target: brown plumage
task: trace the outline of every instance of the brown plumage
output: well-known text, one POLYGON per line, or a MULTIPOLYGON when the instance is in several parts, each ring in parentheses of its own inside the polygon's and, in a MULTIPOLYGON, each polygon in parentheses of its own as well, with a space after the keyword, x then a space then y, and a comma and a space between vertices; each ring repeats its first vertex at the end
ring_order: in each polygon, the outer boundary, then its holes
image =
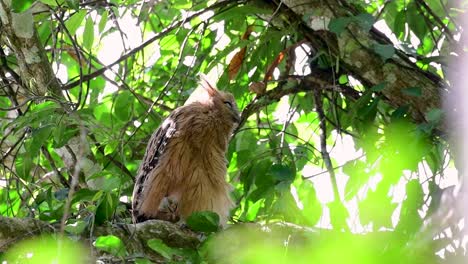
POLYGON ((144 157, 137 173, 136 182, 133 193, 133 218, 136 223, 152 218, 173 221, 186 219, 190 214, 196 211, 214 211, 219 215, 222 225, 226 222, 233 204, 229 195, 230 187, 225 178, 227 172, 225 154, 228 146, 228 142, 234 128, 239 121, 239 112, 232 94, 219 91, 207 82, 203 80, 201 87, 197 88, 184 105, 174 110, 154 133, 149 141, 144 157))

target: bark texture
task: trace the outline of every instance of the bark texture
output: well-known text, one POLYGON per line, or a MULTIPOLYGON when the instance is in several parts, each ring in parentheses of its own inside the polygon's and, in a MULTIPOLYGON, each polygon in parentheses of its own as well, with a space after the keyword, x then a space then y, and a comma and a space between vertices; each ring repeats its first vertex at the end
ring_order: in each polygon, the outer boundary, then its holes
POLYGON ((386 44, 393 45, 385 35, 374 28, 369 31, 364 30, 352 22, 339 36, 329 30, 329 23, 334 19, 342 17, 350 17, 358 15, 359 11, 347 1, 334 0, 330 1, 312 0, 287 0, 283 1, 267 1, 276 12, 273 21, 284 27, 291 27, 304 35, 310 42, 315 50, 326 50, 339 61, 339 65, 349 74, 358 80, 368 88, 383 83, 387 84, 381 92, 386 102, 395 107, 408 106, 411 117, 417 122, 426 122, 425 114, 432 108, 441 108, 441 98, 447 92, 442 88, 444 84, 442 80, 434 74, 422 70, 411 61, 409 56, 398 50, 393 57, 385 61, 374 51, 373 46, 377 44, 385 45, 386 44), (408 95, 404 90, 415 87, 421 88, 421 96, 408 95))
POLYGON ((39 96, 50 95, 61 96, 60 83, 53 73, 52 68, 44 49, 38 37, 34 24, 32 8, 22 13, 16 13, 11 10, 11 0, 0 0, 0 14, 1 24, 0 31, 1 35, 0 42, 8 46, 16 57, 18 65, 18 73, 21 78, 22 84, 28 89, 31 94, 26 96, 34 95, 39 96))

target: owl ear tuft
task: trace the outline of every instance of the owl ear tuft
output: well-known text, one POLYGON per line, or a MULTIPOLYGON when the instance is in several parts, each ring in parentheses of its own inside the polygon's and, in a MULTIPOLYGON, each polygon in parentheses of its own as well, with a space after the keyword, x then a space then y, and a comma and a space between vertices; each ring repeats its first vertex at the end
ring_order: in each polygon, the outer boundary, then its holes
POLYGON ((208 79, 206 75, 202 74, 200 74, 200 86, 207 92, 210 97, 214 97, 217 93, 218 95, 218 90, 212 85, 211 84, 208 79))

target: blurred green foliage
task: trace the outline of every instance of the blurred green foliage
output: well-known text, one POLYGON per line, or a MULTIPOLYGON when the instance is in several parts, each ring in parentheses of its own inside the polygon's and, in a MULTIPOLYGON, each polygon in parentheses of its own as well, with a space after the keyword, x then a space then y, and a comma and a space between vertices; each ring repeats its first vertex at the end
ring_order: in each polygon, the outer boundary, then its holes
MULTIPOLYGON (((51 12, 38 12, 34 17, 39 37, 63 82, 69 84, 90 73, 107 66, 103 61, 114 61, 128 53, 126 60, 120 61, 105 74, 91 78, 65 91, 67 100, 41 100, 27 102, 20 113, 13 111, 0 111, 2 163, 0 167, 0 215, 14 217, 32 217, 53 223, 61 220, 71 197, 65 231, 76 236, 106 222, 131 222, 127 207, 133 186, 133 179, 150 136, 170 111, 181 105, 196 86, 198 73, 225 72, 233 55, 241 48, 246 48, 246 54, 235 78, 230 81, 226 73, 221 74, 217 84, 220 89, 233 93, 242 110, 257 98, 248 88, 250 83, 262 80, 280 52, 305 38, 291 26, 278 27, 265 18, 273 11, 261 5, 247 5, 233 1, 211 8, 215 1, 194 1, 182 0, 156 1, 114 0, 91 3, 69 0, 38 0, 51 8, 51 12), (144 49, 129 52, 155 34, 163 34, 144 49), (213 9, 213 14, 182 20, 203 9, 213 9), (253 26, 252 38, 240 39, 248 26, 253 26), (78 179, 76 190, 70 191, 74 174, 78 179), (124 25, 135 27, 139 32, 122 29, 124 25), (184 21, 172 29, 173 21, 184 21)), ((259 231, 232 230, 210 237, 200 252, 181 253, 180 249, 172 249, 159 240, 148 241, 149 246, 169 261, 176 255, 199 261, 201 257, 226 263, 309 263, 312 258, 318 263, 375 263, 385 257, 389 263, 402 255, 394 252, 403 250, 420 230, 430 213, 420 213, 435 204, 442 191, 438 186, 447 164, 451 164, 447 143, 434 133, 444 116, 442 109, 431 109, 427 114, 429 123, 415 124, 408 115, 408 107, 393 108, 379 93, 386 87, 384 82, 376 86, 352 85, 361 95, 356 99, 331 90, 322 94, 327 129, 324 135, 335 172, 348 178, 341 183, 343 192, 335 194, 331 202, 323 203, 319 198, 324 192, 333 193, 331 186, 314 183, 314 177, 328 177, 319 139, 322 133, 315 100, 311 93, 299 92, 283 97, 281 101, 266 101, 256 115, 251 115, 233 137, 227 154, 229 178, 237 206, 232 212, 232 222, 251 222, 268 223, 284 221, 312 228, 327 216, 331 226, 337 233, 321 243, 306 239, 297 245, 287 243, 287 236, 266 242, 259 231), (362 151, 361 157, 338 164, 333 149, 339 138, 353 136, 354 148, 347 146, 350 151, 362 151), (387 230, 395 237, 391 246, 368 239, 363 242, 339 231, 354 232, 387 230), (393 200, 395 188, 405 186, 404 199, 398 203, 393 200), (311 169, 325 174, 310 176, 311 169), (358 209, 350 211, 351 201, 358 209), (235 252, 223 251, 235 247, 235 252), (391 218, 397 212, 396 222, 391 218)), ((337 17, 329 23, 329 30, 338 36, 353 25, 369 32, 377 19, 385 21, 403 51, 416 58, 418 67, 444 77, 443 64, 450 52, 449 42, 444 40, 448 29, 456 32, 457 28, 452 18, 458 11, 446 1, 387 1, 353 1, 360 15, 337 17)), ((56 257, 60 263, 79 263, 73 256, 83 254, 75 244, 61 241, 64 254, 56 255, 56 239, 46 243, 35 240, 16 246, 4 259, 18 261, 32 251, 31 263, 45 263, 56 257)), ((333 72, 337 68, 326 49, 315 53, 305 52, 301 68, 315 67, 333 72)), ((128 255, 120 238, 110 235, 97 238, 94 247, 119 257, 128 255)), ((216 232, 219 219, 207 212, 189 219, 188 226, 201 231, 216 232)), ((391 45, 375 44, 371 49, 385 61, 391 59, 397 49, 391 45)), ((402 94, 420 98, 424 87, 403 87, 402 94)), ((15 1, 13 5, 15 12, 24 12, 34 1, 15 1)), ((15 106, 7 97, 0 97, 1 108, 15 106)), ((280 82, 270 82, 266 89, 289 88, 280 82)), ((339 78, 341 84, 351 85, 350 74, 339 78)), ((16 65, 13 53, 5 57, 8 65, 16 65)), ((283 62, 276 68, 283 74, 290 65, 283 62)))

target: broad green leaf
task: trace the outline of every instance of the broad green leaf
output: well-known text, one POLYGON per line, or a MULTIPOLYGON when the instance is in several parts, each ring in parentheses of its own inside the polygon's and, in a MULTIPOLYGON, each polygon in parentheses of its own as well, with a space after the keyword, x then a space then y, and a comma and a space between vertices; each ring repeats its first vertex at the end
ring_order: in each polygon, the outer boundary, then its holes
POLYGON ((67 2, 68 7, 69 7, 73 9, 78 10, 79 8, 80 1, 78 0, 65 0, 66 4, 67 2))
POLYGON ((338 35, 338 36, 345 30, 348 25, 348 24, 352 22, 352 18, 348 17, 338 17, 340 18, 335 18, 331 20, 328 26, 329 30, 334 33, 338 35))
POLYGON ((123 91, 117 95, 114 106, 114 113, 120 121, 127 121, 131 118, 134 98, 132 94, 128 91, 123 91))
POLYGON ((444 114, 444 112, 442 109, 438 108, 432 108, 434 109, 430 109, 430 110, 426 115, 427 121, 431 123, 437 124, 441 121, 444 114))
POLYGON ((84 10, 80 10, 72 15, 65 23, 66 26, 70 35, 74 36, 75 35, 77 30, 80 26, 86 15, 86 11, 84 10))
POLYGON ((151 239, 147 241, 148 246, 156 252, 165 258, 169 260, 171 260, 175 250, 165 244, 161 239, 151 239))
POLYGON ((343 173, 349 176, 348 182, 346 183, 345 190, 345 199, 348 200, 352 199, 363 185, 369 181, 370 173, 366 172, 367 167, 365 162, 358 160, 354 160, 352 161, 348 161, 343 167, 343 173))
POLYGON ((270 173, 273 175, 274 179, 281 181, 288 181, 292 182, 294 180, 295 176, 295 174, 290 167, 280 164, 276 164, 270 167, 270 173))
POLYGON ((408 6, 406 14, 406 16, 409 27, 421 41, 423 40, 428 31, 427 25, 426 25, 424 16, 422 15, 418 9, 417 5, 415 2, 411 2, 408 6))
POLYGON ((94 244, 95 247, 100 250, 105 251, 115 256, 121 257, 126 255, 126 249, 124 244, 120 238, 116 236, 112 235, 107 235, 109 236, 99 236, 96 240, 94 244))
POLYGON ((97 191, 88 189, 89 188, 82 188, 75 192, 73 196, 72 203, 73 204, 77 202, 93 201, 93 197, 96 195, 97 191))
POLYGON ((45 4, 50 6, 55 7, 59 5, 61 5, 66 1, 64 0, 41 0, 39 1, 45 4))
POLYGON ((391 217, 398 204, 391 203, 391 199, 388 195, 388 188, 386 188, 379 183, 375 191, 369 190, 365 199, 359 203, 359 214, 362 224, 367 224, 373 222, 375 228, 378 229, 381 227, 392 227, 391 217))
POLYGON ((214 232, 218 231, 219 227, 219 219, 220 221, 218 214, 215 213, 210 211, 201 211, 199 212, 195 212, 190 215, 187 219, 186 222, 189 227, 193 230, 195 231, 208 232, 214 232))
POLYGON ((54 198, 58 200, 64 200, 68 198, 69 190, 68 188, 62 188, 54 192, 54 198))
POLYGON ((111 219, 117 206, 118 201, 117 197, 113 194, 110 193, 106 193, 102 198, 96 210, 95 220, 98 225, 102 224, 107 221, 111 219))
POLYGON ((105 180, 103 185, 101 189, 109 192, 113 191, 121 186, 121 179, 116 176, 109 176, 111 177, 106 177, 106 180, 105 180))
POLYGON ((16 13, 20 13, 25 11, 29 9, 29 7, 37 0, 13 0, 11 4, 12 11, 16 13))
POLYGON ((328 203, 327 205, 330 211, 330 218, 333 228, 339 230, 343 228, 346 230, 348 228, 346 223, 346 219, 349 217, 349 213, 347 209, 341 201, 335 198, 335 201, 328 203))
POLYGON ((83 35, 83 44, 84 48, 90 51, 92 50, 94 39, 94 22, 91 16, 88 16, 87 21, 86 19, 85 27, 83 35))
POLYGON ((375 92, 379 92, 383 90, 385 87, 387 83, 385 82, 381 82, 383 83, 380 83, 372 87, 371 86, 371 91, 375 92))
POLYGON ((405 117, 408 113, 409 109, 409 105, 404 105, 397 108, 397 109, 392 112, 391 116, 393 120, 398 119, 405 117))
POLYGON ((354 19, 361 28, 365 31, 370 31, 375 21, 374 17, 370 14, 366 13, 362 13, 354 17, 354 19))
POLYGON ((51 124, 49 124, 42 127, 33 130, 31 135, 32 141, 31 139, 30 144, 27 144, 29 152, 30 152, 32 156, 34 156, 38 154, 40 149, 45 143, 52 134, 55 129, 55 127, 51 124))
POLYGON ((398 12, 395 18, 393 28, 393 32, 400 40, 405 34, 406 16, 406 12, 407 11, 403 10, 399 12, 398 12))
POLYGON ((135 263, 138 264, 153 264, 153 262, 147 259, 137 258, 136 260, 135 258, 135 263))
POLYGON ((392 58, 395 53, 395 49, 392 45, 388 44, 374 44, 372 47, 375 53, 377 54, 385 61, 391 58, 392 58))
POLYGON ((304 180, 297 190, 298 192, 298 196, 303 206, 303 220, 306 225, 314 226, 320 218, 322 214, 322 205, 318 199, 314 185, 308 180, 304 180))
POLYGON ((347 75, 341 75, 338 80, 338 81, 340 84, 344 84, 348 83, 348 79, 347 75))
POLYGON ((192 1, 186 0, 177 0, 172 7, 176 9, 188 9, 192 7, 192 1))
POLYGON ((15 162, 16 172, 21 179, 28 180, 30 179, 30 172, 32 168, 33 164, 31 156, 27 153, 23 153, 22 155, 17 157, 15 162))
POLYGON ((104 150, 104 155, 108 155, 114 152, 118 148, 119 142, 117 141, 113 141, 109 142, 105 147, 104 150))
POLYGON ((88 223, 84 221, 80 220, 78 220, 73 223, 67 224, 65 227, 65 231, 72 234, 77 235, 82 234, 88 225, 88 223))
POLYGON ((98 25, 98 29, 100 33, 102 33, 107 23, 108 19, 108 11, 104 10, 101 16, 101 18, 98 25))

